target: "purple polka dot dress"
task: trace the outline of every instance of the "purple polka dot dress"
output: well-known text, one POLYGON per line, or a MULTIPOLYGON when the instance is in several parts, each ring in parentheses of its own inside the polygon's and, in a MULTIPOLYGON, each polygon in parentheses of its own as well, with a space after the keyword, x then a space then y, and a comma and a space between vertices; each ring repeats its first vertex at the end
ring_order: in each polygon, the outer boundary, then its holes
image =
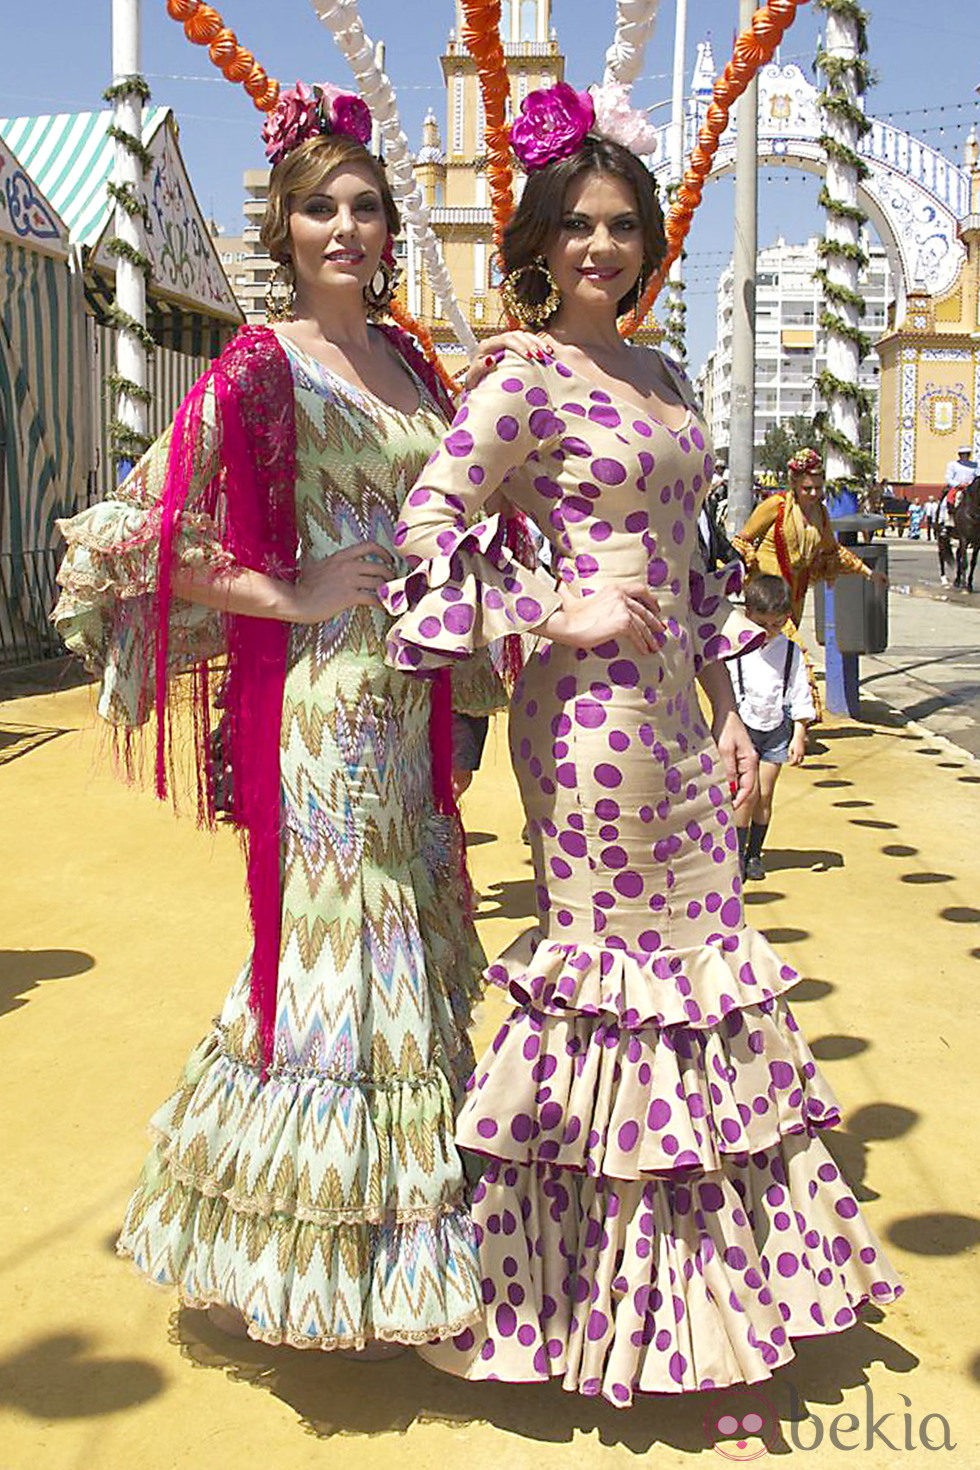
POLYGON ((863 1301, 891 1301, 901 1288, 818 1134, 840 1114, 782 995, 799 977, 744 920, 736 838, 724 771, 697 701, 695 676, 703 664, 754 644, 760 631, 726 601, 738 574, 706 572, 696 558, 696 517, 714 466, 694 405, 676 432, 555 362, 541 367, 511 355, 471 396, 409 495, 396 536, 413 569, 384 594, 394 616, 388 659, 408 670, 449 664, 505 632, 532 630, 560 604, 551 582, 512 561, 497 517, 477 518, 482 503, 499 486, 548 536, 558 577, 583 597, 612 581, 643 579, 656 589, 669 634, 661 651, 646 656, 613 641, 584 652, 539 639, 512 698, 509 735, 534 857, 538 920, 487 972, 513 999, 514 1009, 476 1069, 458 1127, 458 1143, 485 1156, 486 1168, 473 1200, 486 1313, 481 1326, 423 1351, 438 1366, 471 1379, 562 1380, 564 1387, 627 1407, 636 1393, 690 1391, 764 1379, 793 1356, 791 1339, 847 1328, 863 1301))

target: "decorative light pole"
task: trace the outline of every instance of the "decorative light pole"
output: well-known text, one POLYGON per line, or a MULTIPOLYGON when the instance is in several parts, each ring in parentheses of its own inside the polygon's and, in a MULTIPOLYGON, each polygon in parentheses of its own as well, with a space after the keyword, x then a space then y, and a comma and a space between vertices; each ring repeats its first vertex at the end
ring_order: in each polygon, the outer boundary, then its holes
MULTIPOLYGON (((684 91, 687 14, 687 0, 676 0, 672 90, 671 157, 671 186, 673 191, 681 184, 684 168, 685 144, 684 91)), ((679 361, 684 362, 686 355, 686 306, 684 298, 683 252, 673 263, 670 269, 664 342, 679 361)))
POLYGON ((873 474, 873 456, 860 448, 860 414, 870 408, 868 394, 859 387, 859 367, 871 344, 859 324, 865 305, 857 289, 860 270, 869 262, 861 243, 861 229, 867 218, 858 201, 858 186, 869 170, 856 149, 870 125, 859 102, 871 78, 867 62, 867 15, 854 0, 817 0, 817 6, 827 17, 825 43, 816 61, 827 82, 821 100, 825 133, 821 140, 826 156, 826 182, 819 197, 826 212, 825 238, 819 245, 824 264, 817 275, 823 286, 824 307, 819 320, 827 335, 827 366, 818 379, 818 388, 827 406, 821 428, 824 441, 828 487, 833 491, 851 489, 873 474))
MULTIPOLYGON (((757 215, 758 163, 758 85, 755 75, 738 102, 737 117, 733 275, 732 390, 730 427, 728 525, 730 531, 739 531, 751 513, 753 501, 755 417, 755 304, 758 219, 757 215)), ((751 31, 754 7, 753 0, 740 0, 740 32, 751 31)))
POLYGON ((146 326, 146 283, 151 264, 144 250, 146 213, 143 183, 151 159, 142 142, 142 110, 150 90, 140 72, 140 0, 112 0, 112 52, 113 82, 103 96, 113 104, 113 121, 108 131, 115 141, 114 168, 108 191, 115 204, 114 231, 106 246, 116 259, 114 303, 107 315, 116 332, 116 366, 108 381, 116 396, 115 414, 109 426, 114 453, 121 477, 148 446, 147 411, 150 395, 147 385, 147 353, 155 346, 146 326))

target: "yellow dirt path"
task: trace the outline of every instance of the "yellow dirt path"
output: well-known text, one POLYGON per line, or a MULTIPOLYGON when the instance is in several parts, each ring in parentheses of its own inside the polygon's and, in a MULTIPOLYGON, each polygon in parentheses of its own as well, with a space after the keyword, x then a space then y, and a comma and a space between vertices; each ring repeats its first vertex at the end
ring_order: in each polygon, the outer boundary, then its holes
MULTIPOLYGON (((650 1400, 624 1414, 548 1387, 463 1386, 408 1357, 374 1366, 230 1341, 144 1284, 112 1254, 113 1239, 145 1148, 144 1126, 231 984, 246 945, 241 859, 232 833, 209 835, 112 777, 96 733, 91 689, 81 688, 0 703, 0 800, 4 854, 0 901, 0 1091, 4 1131, 0 1201, 0 1470, 233 1470, 249 1463, 278 1470, 466 1467, 470 1470, 614 1470, 648 1453, 656 1468, 720 1464, 702 1423, 721 1395, 650 1400)), ((832 1145, 907 1284, 898 1306, 843 1335, 804 1344, 796 1361, 753 1398, 779 1419, 765 1434, 770 1457, 788 1453, 817 1468, 856 1463, 868 1470, 951 1462, 968 1470, 980 1468, 975 1083, 980 1043, 975 962, 980 952, 980 768, 950 747, 911 730, 843 723, 823 729, 807 769, 783 775, 770 842, 770 877, 750 891, 751 917, 807 978, 792 997, 798 1018, 844 1105, 846 1124, 832 1145), (958 1449, 937 1454, 945 1429, 958 1449)), ((530 872, 501 722, 465 808, 485 944, 491 956, 527 925, 531 904, 530 872)), ((494 994, 478 1015, 478 1048, 491 1036, 505 1008, 494 994)))

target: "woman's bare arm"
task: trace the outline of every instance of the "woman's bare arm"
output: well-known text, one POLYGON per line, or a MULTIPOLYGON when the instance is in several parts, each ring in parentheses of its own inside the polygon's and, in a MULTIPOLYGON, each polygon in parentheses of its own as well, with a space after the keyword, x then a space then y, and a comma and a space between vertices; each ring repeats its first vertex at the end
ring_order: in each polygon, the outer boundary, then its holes
POLYGON ((235 568, 217 575, 180 567, 173 570, 173 593, 181 599, 228 613, 298 624, 325 622, 353 605, 378 605, 377 588, 392 574, 394 563, 390 553, 374 542, 365 542, 344 549, 320 561, 304 563, 297 583, 288 583, 247 568, 235 568))

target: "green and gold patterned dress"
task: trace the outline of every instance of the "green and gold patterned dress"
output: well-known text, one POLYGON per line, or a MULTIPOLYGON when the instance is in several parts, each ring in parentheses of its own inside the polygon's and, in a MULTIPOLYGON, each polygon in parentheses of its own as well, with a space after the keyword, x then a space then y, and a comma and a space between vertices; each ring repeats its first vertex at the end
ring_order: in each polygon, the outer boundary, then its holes
MULTIPOLYGON (((450 1335, 479 1316, 479 1282, 460 1157, 453 1142, 455 1106, 474 1062, 465 1031, 484 959, 463 905, 448 824, 433 808, 428 727, 429 687, 383 662, 388 619, 380 608, 353 608, 325 624, 292 629, 281 728, 283 905, 273 1066, 264 1081, 246 963, 214 1026, 192 1054, 176 1091, 151 1120, 155 1143, 127 1212, 118 1248, 156 1283, 175 1284, 185 1304, 227 1303, 242 1310, 254 1338, 301 1347, 358 1347, 370 1339, 417 1343, 450 1335)), ((444 425, 420 383, 418 411, 403 413, 354 388, 288 343, 296 419, 296 517, 301 555, 318 559, 365 539, 391 547, 398 507, 437 443, 444 425)), ((153 582, 151 527, 167 449, 165 436, 112 499, 62 525, 69 546, 56 621, 67 643, 104 670, 102 713, 118 723, 141 718, 136 677, 147 656, 140 609, 153 582)), ((170 642, 186 656, 198 655, 219 637, 213 613, 178 602, 170 642)), ((194 513, 193 487, 177 550, 185 564, 219 564, 223 555, 213 528, 194 513)), ((194 485, 203 485, 218 455, 213 404, 205 414, 194 485)))

